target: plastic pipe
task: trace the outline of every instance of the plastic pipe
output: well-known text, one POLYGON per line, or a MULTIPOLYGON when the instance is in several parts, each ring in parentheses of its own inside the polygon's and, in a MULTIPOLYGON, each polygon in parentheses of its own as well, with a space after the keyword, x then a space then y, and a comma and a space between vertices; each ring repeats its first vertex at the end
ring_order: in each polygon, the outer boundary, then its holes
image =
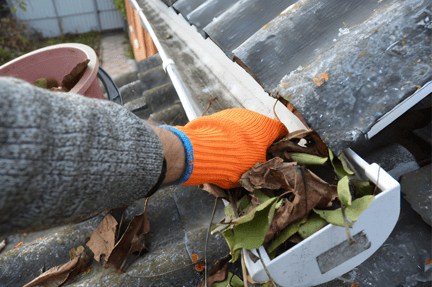
POLYGON ((198 117, 197 108, 195 108, 191 101, 191 95, 189 91, 185 86, 180 77, 177 69, 173 60, 169 58, 164 49, 160 43, 155 33, 145 15, 142 8, 140 8, 136 0, 129 0, 132 5, 137 12, 141 20, 143 27, 150 35, 157 49, 162 60, 163 69, 167 72, 178 95, 182 105, 189 120, 190 121, 198 117))

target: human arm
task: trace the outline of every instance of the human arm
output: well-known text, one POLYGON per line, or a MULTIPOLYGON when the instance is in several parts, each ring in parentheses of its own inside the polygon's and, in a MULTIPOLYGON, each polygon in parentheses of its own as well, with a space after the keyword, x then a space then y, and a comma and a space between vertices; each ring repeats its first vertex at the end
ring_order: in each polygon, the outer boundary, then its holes
POLYGON ((164 156, 161 141, 150 125, 119 105, 107 101, 103 101, 66 93, 55 93, 35 87, 23 81, 11 78, 0 77, 0 234, 4 235, 13 232, 37 230, 82 220, 108 209, 132 204, 135 200, 145 197, 160 179, 164 156))
POLYGON ((0 184, 0 236, 13 232, 38 230, 85 219, 111 208, 131 205, 136 199, 152 195, 163 179, 163 184, 174 184, 195 185, 203 183, 213 183, 224 188, 236 187, 240 176, 257 162, 265 161, 266 151, 274 140, 288 132, 281 123, 254 112, 241 109, 226 110, 210 116, 199 118, 182 127, 155 127, 138 118, 125 108, 110 102, 97 100, 66 93, 55 93, 35 87, 17 79, 0 77, 0 184), (166 173, 163 167, 166 158, 166 173))

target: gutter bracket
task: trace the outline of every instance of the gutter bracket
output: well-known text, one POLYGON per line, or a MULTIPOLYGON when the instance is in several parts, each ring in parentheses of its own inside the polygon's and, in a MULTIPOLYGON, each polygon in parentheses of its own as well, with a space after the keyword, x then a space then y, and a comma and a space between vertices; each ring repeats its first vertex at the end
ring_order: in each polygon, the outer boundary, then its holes
POLYGON ((167 72, 166 68, 170 65, 175 65, 175 62, 171 59, 168 59, 164 60, 162 64, 163 68, 163 69, 165 72, 166 74, 167 72))

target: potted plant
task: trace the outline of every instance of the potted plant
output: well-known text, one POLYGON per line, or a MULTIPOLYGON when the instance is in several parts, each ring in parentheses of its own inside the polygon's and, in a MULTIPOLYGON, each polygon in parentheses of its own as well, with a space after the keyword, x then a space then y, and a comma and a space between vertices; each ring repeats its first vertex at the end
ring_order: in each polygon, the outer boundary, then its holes
POLYGON ((64 76, 68 74, 78 64, 89 58, 88 67, 84 72, 80 80, 71 88, 69 92, 78 94, 92 98, 105 99, 98 83, 97 76, 99 68, 99 63, 98 58, 94 50, 90 47, 84 44, 68 43, 49 46, 23 55, 11 61, 0 67, 0 76, 8 76, 21 79, 33 84, 39 79, 43 78, 50 79, 54 79, 61 84, 64 76))

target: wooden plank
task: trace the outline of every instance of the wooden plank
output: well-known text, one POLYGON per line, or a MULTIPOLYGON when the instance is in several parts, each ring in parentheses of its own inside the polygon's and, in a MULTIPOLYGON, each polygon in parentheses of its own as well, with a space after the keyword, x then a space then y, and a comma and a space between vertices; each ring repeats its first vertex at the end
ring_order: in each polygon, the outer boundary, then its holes
POLYGON ((188 14, 205 2, 205 0, 179 0, 172 5, 172 6, 177 12, 182 14, 186 18, 188 14))
POLYGON ((241 0, 234 5, 214 21, 212 22, 203 29, 209 36, 225 53, 228 57, 232 58, 232 51, 239 46, 265 25, 280 14, 288 7, 296 2, 298 0, 241 0))
POLYGON ((214 18, 219 16, 236 3, 239 0, 207 0, 189 14, 188 14, 187 18, 191 24, 195 25, 198 29, 202 29, 210 23, 214 18))
POLYGON ((149 33, 142 27, 140 19, 136 11, 132 7, 128 1, 126 1, 126 9, 128 21, 128 27, 130 34, 130 41, 133 48, 134 56, 137 61, 139 61, 149 57, 157 53, 157 49, 149 33))

